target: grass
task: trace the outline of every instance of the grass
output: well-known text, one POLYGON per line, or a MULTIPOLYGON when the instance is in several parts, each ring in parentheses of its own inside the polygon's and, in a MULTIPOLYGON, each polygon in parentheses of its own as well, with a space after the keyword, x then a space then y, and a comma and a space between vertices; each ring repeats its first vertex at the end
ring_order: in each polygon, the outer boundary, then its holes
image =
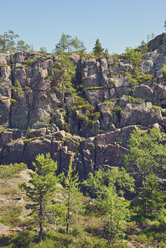
POLYGON ((7 188, 9 187, 5 188, 7 187, 3 188, 1 186, 0 191, 0 195, 4 195, 9 196, 7 195, 13 196, 17 194, 18 192, 18 190, 13 188, 7 188))
POLYGON ((13 164, 5 165, 0 165, 0 179, 6 179, 6 180, 13 177, 17 174, 23 170, 25 170, 27 168, 26 164, 22 163, 19 164, 17 163, 13 164))
POLYGON ((22 223, 20 219, 19 220, 19 216, 20 216, 22 211, 22 207, 15 207, 11 205, 9 206, 4 206, 0 207, 0 222, 4 224, 5 225, 12 227, 14 227, 18 226, 22 223))

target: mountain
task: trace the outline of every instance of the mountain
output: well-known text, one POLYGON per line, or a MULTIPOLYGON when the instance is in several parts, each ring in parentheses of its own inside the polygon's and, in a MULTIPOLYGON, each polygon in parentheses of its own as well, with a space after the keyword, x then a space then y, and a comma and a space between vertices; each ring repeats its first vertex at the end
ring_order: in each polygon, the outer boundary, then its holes
POLYGON ((23 162, 27 164, 29 168, 32 168, 32 162, 38 153, 50 153, 52 158, 58 162, 58 172, 62 171, 66 172, 68 168, 70 157, 74 155, 74 164, 78 171, 81 178, 86 178, 88 173, 101 167, 118 166, 123 165, 122 154, 127 152, 126 145, 131 133, 139 128, 146 130, 154 127, 166 131, 166 79, 164 70, 166 51, 166 34, 163 33, 148 43, 148 46, 143 46, 136 49, 127 49, 126 53, 119 55, 107 55, 97 58, 91 55, 81 55, 74 53, 65 55, 72 61, 75 70, 73 81, 71 85, 64 84, 58 77, 60 72, 67 73, 62 67, 58 72, 57 66, 60 56, 38 52, 32 52, 26 51, 13 54, 0 54, 0 144, 1 148, 0 155, 0 164, 18 163, 23 162))

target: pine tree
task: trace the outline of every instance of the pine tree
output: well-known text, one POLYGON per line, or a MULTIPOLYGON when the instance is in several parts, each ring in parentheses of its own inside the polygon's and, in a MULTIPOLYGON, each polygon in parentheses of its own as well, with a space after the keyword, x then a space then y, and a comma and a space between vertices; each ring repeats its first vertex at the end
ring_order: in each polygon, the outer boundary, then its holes
POLYGON ((55 176, 55 172, 57 169, 57 163, 53 161, 50 157, 50 154, 46 154, 46 158, 42 153, 40 156, 40 154, 36 156, 36 162, 32 162, 35 169, 35 172, 31 172, 30 175, 31 178, 28 185, 25 182, 20 184, 19 186, 22 190, 26 192, 27 197, 33 202, 32 204, 28 204, 26 208, 31 209, 31 214, 36 214, 37 218, 36 220, 39 226, 39 242, 41 242, 42 241, 43 231, 45 221, 47 218, 47 205, 49 205, 50 200, 56 189, 57 184, 59 180, 59 178, 55 176))
POLYGON ((98 204, 98 209, 100 209, 100 214, 106 215, 108 218, 108 223, 106 227, 106 233, 109 240, 109 243, 113 243, 117 239, 123 238, 125 234, 124 230, 128 219, 129 214, 128 207, 128 202, 120 199, 119 195, 123 195, 123 189, 133 192, 133 187, 134 182, 132 177, 130 177, 128 173, 126 173, 124 169, 120 170, 119 168, 113 168, 105 172, 101 170, 95 171, 95 174, 89 173, 87 180, 82 183, 82 184, 92 196, 97 199, 96 204, 98 204))
POLYGON ((70 50, 71 42, 71 36, 69 35, 65 35, 64 32, 61 36, 61 37, 58 44, 56 46, 55 50, 60 53, 65 52, 67 49, 69 53, 70 50))
POLYGON ((100 39, 97 39, 95 45, 95 47, 93 49, 94 54, 97 56, 99 56, 103 54, 104 49, 103 49, 99 40, 100 39))
POLYGON ((65 201, 66 209, 66 232, 68 235, 69 231, 69 227, 70 227, 72 223, 74 218, 81 208, 81 204, 79 199, 81 194, 78 188, 79 183, 79 179, 78 174, 75 174, 75 170, 73 168, 72 163, 72 159, 71 157, 70 162, 67 176, 65 179, 65 186, 67 191, 66 196, 66 203, 65 201))
POLYGON ((105 192, 102 201, 103 208, 107 210, 106 213, 106 214, 109 218, 108 224, 106 230, 107 230, 110 243, 114 243, 116 239, 124 238, 125 234, 125 226, 126 226, 129 215, 128 202, 120 199, 117 194, 116 191, 115 185, 109 185, 109 186, 105 192))
POLYGON ((4 32, 4 34, 2 35, 0 35, 0 52, 4 52, 2 53, 9 52, 14 52, 16 48, 15 45, 15 39, 18 37, 20 36, 16 34, 15 35, 14 31, 10 30, 8 32, 4 32))
POLYGON ((81 51, 79 50, 85 51, 85 47, 83 42, 81 42, 76 36, 75 38, 71 40, 71 44, 74 50, 77 51, 81 51))
POLYGON ((159 129, 151 129, 150 132, 142 131, 143 130, 138 130, 132 133, 131 136, 130 140, 128 142, 128 152, 129 153, 124 156, 126 168, 135 175, 136 181, 143 186, 146 181, 146 178, 151 174, 161 174, 164 169, 165 169, 166 159, 166 139, 164 133, 161 133, 159 129))
POLYGON ((61 93, 61 100, 63 104, 64 102, 66 93, 70 93, 70 94, 75 92, 75 90, 72 85, 72 80, 75 74, 75 67, 72 62, 67 55, 62 54, 58 56, 58 60, 53 64, 51 68, 52 74, 53 87, 57 92, 61 93))
POLYGON ((154 174, 150 174, 145 181, 140 194, 141 195, 141 199, 139 207, 140 207, 140 212, 141 212, 143 216, 153 217, 157 216, 158 218, 159 216, 163 211, 164 207, 164 195, 158 181, 156 176, 154 174))
POLYGON ((32 46, 31 46, 27 44, 22 40, 18 40, 20 41, 17 41, 16 50, 17 51, 32 50, 32 46))

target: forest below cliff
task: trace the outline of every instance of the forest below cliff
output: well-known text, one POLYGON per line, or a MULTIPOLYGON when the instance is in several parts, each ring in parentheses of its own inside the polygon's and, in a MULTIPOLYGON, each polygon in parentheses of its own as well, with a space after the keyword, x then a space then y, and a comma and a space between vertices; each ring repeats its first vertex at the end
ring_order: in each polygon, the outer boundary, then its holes
POLYGON ((73 38, 67 35, 63 34, 53 53, 47 53, 46 49, 42 47, 38 52, 32 51, 32 47, 20 40, 14 42, 18 38, 12 30, 0 36, 0 185, 0 247, 124 247, 166 247, 165 173, 166 153, 166 33, 161 34, 147 43, 143 42, 137 49, 127 48, 124 54, 109 54, 107 49, 103 49, 101 43, 97 39, 92 53, 87 53, 84 45, 77 37, 73 38))

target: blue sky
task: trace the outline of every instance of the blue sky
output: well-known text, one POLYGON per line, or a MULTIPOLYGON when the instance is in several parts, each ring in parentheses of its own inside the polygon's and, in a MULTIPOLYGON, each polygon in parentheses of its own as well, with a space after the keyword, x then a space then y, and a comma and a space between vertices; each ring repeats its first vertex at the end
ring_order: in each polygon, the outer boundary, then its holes
POLYGON ((1 10, 0 17, 0 34, 1 34, 10 29, 19 34, 21 39, 33 45, 34 50, 39 50, 41 46, 47 47, 48 51, 52 51, 59 40, 62 33, 68 34, 73 37, 77 36, 82 41, 83 41, 89 52, 93 49, 96 40, 98 37, 103 47, 108 49, 110 53, 120 53, 124 52, 125 48, 130 46, 134 48, 140 44, 142 39, 146 41, 147 35, 153 33, 157 35, 165 31, 164 26, 164 22, 166 19, 166 0, 0 0, 0 6, 1 10))

